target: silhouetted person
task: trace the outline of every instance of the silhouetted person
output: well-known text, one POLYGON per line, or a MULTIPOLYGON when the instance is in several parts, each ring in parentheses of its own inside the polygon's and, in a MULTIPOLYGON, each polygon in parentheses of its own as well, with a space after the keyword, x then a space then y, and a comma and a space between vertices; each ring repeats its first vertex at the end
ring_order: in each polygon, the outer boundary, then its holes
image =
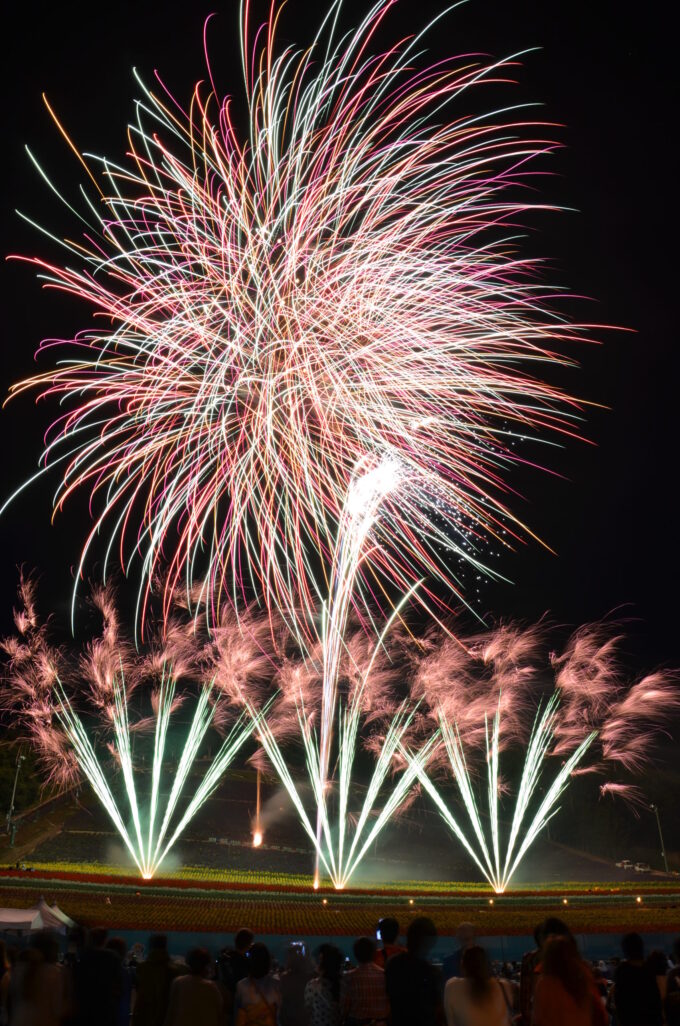
POLYGON ((623 961, 619 963, 615 971, 613 992, 611 996, 619 1026, 661 1026, 663 1019, 661 998, 654 974, 649 966, 644 961, 644 944, 641 936, 636 933, 628 933, 622 940, 623 961))
POLYGON ((596 989, 604 1005, 608 996, 609 984, 600 964, 592 967, 592 974, 596 989))
POLYGON ((486 953, 482 948, 476 945, 469 945, 463 951, 461 959, 461 977, 453 977, 446 983, 444 995, 444 1006, 448 1026, 509 1026, 512 1018, 512 993, 510 985, 493 977, 486 953))
POLYGON ((75 983, 77 968, 87 943, 88 933, 83 926, 75 926, 68 931, 66 949, 63 968, 64 998, 64 1006, 65 1010, 64 1023, 68 1026, 75 1026, 76 1022, 75 995, 75 983))
POLYGON ((673 945, 672 955, 673 967, 668 971, 667 976, 666 997, 664 1003, 664 1010, 666 1018, 667 1026, 680 1026, 680 938, 677 938, 673 945))
POLYGON ((543 920, 535 928, 533 933, 535 945, 533 949, 523 954, 520 966, 520 980, 519 984, 520 994, 519 998, 520 1014, 519 1019, 521 1026, 529 1026, 530 1022, 536 983, 538 978, 537 967, 540 961, 540 952, 542 941, 543 920))
POLYGON ((168 1007, 164 1026, 222 1026, 224 1019, 224 1010, 222 996, 216 983, 207 978, 211 965, 210 953, 204 948, 194 948, 187 953, 186 962, 188 973, 175 978, 171 985, 168 1007))
POLYGON ((279 1026, 309 1026, 309 1014, 304 1002, 304 993, 306 985, 314 975, 313 966, 302 945, 298 944, 291 944, 287 951, 285 969, 280 975, 279 983, 281 995, 281 1006, 279 1016, 279 1026))
POLYGON ((73 966, 79 962, 87 942, 87 932, 84 927, 77 925, 69 930, 67 937, 67 945, 63 963, 68 966, 73 966))
POLYGON ((237 984, 248 975, 248 968, 247 953, 254 940, 254 935, 252 931, 246 928, 242 928, 234 935, 234 946, 230 949, 225 949, 221 952, 218 964, 218 975, 220 982, 228 994, 228 1008, 232 1010, 237 984))
POLYGON ((385 970, 388 999, 390 1003, 392 1026, 432 1026, 443 1022, 442 987, 441 974, 428 960, 437 937, 437 932, 433 922, 428 917, 416 917, 409 926, 407 934, 407 951, 389 959, 385 970))
POLYGON ((347 1026, 360 1026, 367 1023, 383 1024, 387 1022, 389 1010, 386 988, 385 971, 375 963, 376 945, 372 938, 366 936, 360 938, 354 943, 353 952, 358 966, 343 975, 341 990, 341 998, 342 1013, 347 1026))
POLYGON ((116 1021, 117 1026, 129 1026, 131 1008, 132 986, 133 979, 131 970, 126 963, 128 949, 125 940, 121 937, 114 937, 107 940, 106 949, 113 951, 120 961, 121 969, 121 989, 117 1004, 116 1021))
POLYGON ((63 1013, 63 975, 61 967, 57 965, 58 943, 54 935, 47 930, 34 935, 31 939, 31 945, 20 953, 10 984, 10 997, 11 1009, 10 1026, 60 1026, 63 1013))
POLYGON ((534 931, 535 948, 523 956, 520 971, 520 993, 519 997, 520 1019, 522 1026, 530 1026, 536 985, 540 975, 541 950, 545 942, 549 938, 560 936, 571 937, 571 932, 565 922, 557 917, 548 917, 537 925, 534 931))
POLYGON ((309 1014, 310 1026, 338 1026, 341 1020, 340 997, 341 976, 344 959, 341 952, 334 944, 322 944, 320 950, 317 976, 309 981, 305 989, 305 1004, 309 1014))
POLYGON ((6 945, 4 940, 0 940, 0 1026, 7 1026, 9 1018, 9 1008, 8 1001, 11 976, 11 965, 9 959, 6 945))
POLYGON ((74 987, 74 1022, 79 1026, 92 1026, 93 1022, 100 1026, 117 1026, 117 1017, 118 1005, 123 989, 122 966, 119 958, 114 951, 106 948, 107 930, 98 928, 90 931, 88 940, 73 971, 74 987))
POLYGON ((178 967, 171 962, 167 947, 167 937, 163 933, 150 936, 148 957, 137 966, 135 977, 135 996, 132 1026, 163 1026, 168 1006, 171 985, 178 972, 178 967))
POLYGON ((377 965, 384 969, 389 958, 397 954, 403 953, 406 949, 398 943, 399 931, 399 924, 396 918, 390 917, 385 917, 380 920, 378 924, 378 931, 380 939, 380 947, 376 950, 375 961, 377 965))
POLYGON ((671 993, 675 991, 680 991, 680 936, 673 943, 671 960, 673 964, 672 968, 667 971, 667 993, 671 993))
POLYGON ((247 953, 248 975, 237 983, 234 1004, 234 1018, 235 1026, 247 1026, 252 1023, 258 1026, 277 1026, 277 1018, 281 1003, 280 983, 270 974, 271 960, 269 951, 265 944, 257 942, 251 945, 247 953))
POLYGON ((461 962, 464 951, 469 947, 475 944, 477 931, 476 927, 470 923, 464 922, 459 925, 456 933, 458 944, 457 949, 443 960, 442 965, 442 974, 445 982, 451 978, 461 976, 461 962))
POLYGON ((552 935, 545 941, 541 955, 541 972, 536 985, 531 1023, 535 1026, 607 1026, 608 1018, 591 973, 581 958, 573 937, 552 935))
POLYGON ((654 949, 647 958, 646 963, 650 971, 655 978, 660 995, 663 1009, 664 1002, 667 994, 668 980, 667 976, 668 970, 668 961, 664 952, 658 949, 654 949))

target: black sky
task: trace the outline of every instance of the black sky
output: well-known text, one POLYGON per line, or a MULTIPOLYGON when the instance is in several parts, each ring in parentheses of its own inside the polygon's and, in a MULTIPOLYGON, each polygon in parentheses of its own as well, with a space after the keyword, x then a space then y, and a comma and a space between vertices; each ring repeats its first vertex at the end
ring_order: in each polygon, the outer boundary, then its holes
MULTIPOLYGON (((680 664, 678 627, 677 396, 680 366, 676 337, 677 271, 677 186, 675 45, 661 0, 629 6, 610 0, 473 0, 448 16, 431 40, 437 55, 481 50, 500 57, 531 46, 543 48, 526 56, 517 87, 507 99, 542 101, 544 116, 565 126, 554 133, 566 145, 550 162, 554 177, 542 179, 541 197, 578 211, 534 219, 528 247, 549 257, 548 278, 596 301, 573 304, 574 318, 622 325, 636 333, 601 333, 602 344, 578 352, 583 368, 568 379, 571 391, 611 408, 589 414, 586 432, 595 445, 576 443, 549 456, 549 463, 563 478, 537 473, 517 475, 517 512, 557 553, 556 557, 532 543, 496 564, 515 584, 484 585, 480 607, 496 615, 535 618, 549 610, 556 621, 578 624, 623 606, 629 623, 631 660, 639 664, 680 664)), ((50 246, 12 213, 15 206, 58 233, 77 230, 31 167, 22 147, 27 143, 72 196, 82 172, 54 128, 39 98, 43 90, 82 150, 118 157, 125 151, 125 131, 138 91, 130 70, 135 65, 148 81, 156 67, 178 97, 187 97, 195 80, 203 76, 202 29, 204 16, 217 9, 210 33, 212 62, 220 87, 242 97, 237 41, 238 3, 192 0, 182 5, 141 0, 104 5, 13 2, 5 24, 5 164, 10 171, 5 190, 5 252, 50 254, 50 246)), ((52 480, 29 490, 0 521, 0 624, 8 623, 19 561, 42 570, 44 596, 59 614, 67 608, 72 570, 86 526, 86 505, 76 502, 50 526, 52 480)), ((86 324, 87 312, 57 294, 41 291, 30 268, 11 262, 4 270, 2 389, 33 370, 33 354, 42 336, 71 334, 86 324)), ((51 411, 27 398, 12 403, 2 414, 3 497, 34 471, 51 411)), ((428 0, 400 0, 383 41, 419 27, 441 8, 428 0)), ((282 37, 305 43, 319 18, 317 6, 289 0, 282 37)), ((368 3, 346 0, 344 23, 350 25, 368 3)))

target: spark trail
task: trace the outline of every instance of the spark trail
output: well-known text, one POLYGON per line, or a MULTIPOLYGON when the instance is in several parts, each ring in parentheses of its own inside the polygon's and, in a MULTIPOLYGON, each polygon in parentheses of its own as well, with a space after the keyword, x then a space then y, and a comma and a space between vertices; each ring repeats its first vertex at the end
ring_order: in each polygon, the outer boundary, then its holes
POLYGON ((2 647, 9 658, 1 701, 22 736, 31 745, 48 786, 60 790, 86 780, 113 823, 142 877, 152 878, 191 820, 206 802, 269 708, 267 702, 253 719, 242 707, 235 711, 229 692, 246 687, 253 671, 260 673, 260 653, 232 621, 223 625, 212 645, 222 653, 220 681, 205 678, 205 653, 191 623, 172 622, 166 635, 147 654, 137 655, 120 634, 111 592, 96 590, 92 599, 103 619, 102 633, 79 655, 54 646, 36 613, 33 582, 22 578, 19 590, 21 605, 15 612, 16 635, 2 640, 2 647), (177 709, 187 711, 194 702, 174 772, 168 769, 168 737, 172 725, 175 743, 182 728, 177 723, 177 709), (196 761, 212 728, 225 734, 216 755, 199 769, 196 761), (147 735, 154 737, 149 771, 140 770, 139 760, 147 735), (224 652, 236 656, 225 669, 224 652))
POLYGON ((215 708, 210 702, 212 685, 202 687, 165 805, 160 792, 168 730, 177 684, 169 673, 163 676, 159 690, 152 768, 152 791, 146 808, 141 804, 132 755, 127 693, 122 675, 113 679, 114 708, 113 720, 115 755, 123 776, 127 813, 109 782, 107 770, 102 764, 81 717, 77 714, 59 681, 56 687, 56 716, 75 755, 82 773, 112 821, 144 879, 152 878, 190 821, 210 796, 239 751, 251 735, 256 724, 244 715, 237 719, 208 768, 186 802, 186 790, 196 758, 212 722, 215 708), (133 828, 125 826, 131 815, 133 828))
MULTIPOLYGON (((319 609, 328 598, 327 578, 341 533, 358 467, 398 466, 400 499, 376 528, 382 541, 362 557, 351 602, 368 623, 376 601, 385 619, 401 596, 422 579, 416 599, 434 611, 461 599, 460 565, 486 570, 485 539, 509 544, 528 533, 506 504, 505 472, 517 461, 516 438, 566 438, 574 433, 580 407, 539 376, 589 335, 554 309, 533 261, 518 253, 518 226, 528 210, 549 207, 529 200, 534 162, 555 150, 546 126, 510 104, 484 114, 475 100, 484 86, 508 83, 517 59, 488 62, 470 54, 426 65, 423 58, 426 36, 440 19, 381 53, 374 45, 393 4, 374 2, 353 33, 339 28, 340 0, 333 0, 309 49, 279 47, 276 30, 281 10, 272 3, 268 21, 255 31, 250 3, 242 4, 242 50, 249 132, 239 138, 231 100, 198 85, 189 105, 143 86, 125 161, 83 155, 89 177, 80 210, 73 206, 29 152, 41 176, 83 224, 82 239, 64 240, 65 262, 30 257, 45 285, 79 297, 95 318, 72 340, 47 340, 40 353, 53 364, 13 387, 13 395, 32 390, 60 405, 48 433, 39 474, 52 470, 61 477, 54 505, 60 510, 77 490, 88 493, 94 522, 83 546, 76 581, 96 540, 105 539, 104 574, 118 549, 125 574, 139 561, 141 626, 155 579, 161 579, 167 616, 180 583, 216 618, 224 598, 240 609, 256 597, 274 618, 282 616, 303 650, 315 647, 319 609)), ((329 676, 337 647, 337 624, 327 621, 329 676)), ((341 598, 327 616, 343 619, 341 598)))
MULTIPOLYGON (((262 715, 258 727, 258 736, 267 755, 289 795, 305 832, 314 846, 316 857, 337 890, 344 889, 374 841, 407 799, 420 774, 424 772, 436 742, 435 736, 408 759, 394 784, 395 763, 403 750, 406 737, 412 724, 414 713, 403 704, 388 724, 384 734, 376 745, 377 751, 362 801, 351 800, 358 784, 354 774, 359 728, 362 718, 361 697, 360 693, 344 705, 339 703, 337 737, 337 772, 332 778, 322 777, 320 742, 312 720, 301 703, 298 711, 300 735, 303 742, 306 770, 314 811, 310 814, 274 731, 262 715), (380 805, 378 800, 387 784, 387 793, 380 805), (314 813, 321 828, 313 825, 314 813)), ((319 886, 318 867, 314 886, 319 886)))
MULTIPOLYGON (((497 893, 505 891, 520 863, 542 831, 559 810, 559 800, 575 774, 609 774, 615 769, 629 773, 639 771, 649 758, 653 740, 680 704, 676 673, 657 671, 631 684, 618 665, 617 638, 602 625, 590 625, 577 630, 560 655, 553 653, 545 660, 545 628, 505 627, 466 639, 429 635, 415 660, 414 693, 428 704, 441 736, 428 769, 417 769, 417 778, 456 838, 497 893), (505 748, 525 752, 517 782, 507 783, 501 770, 505 748), (441 773, 455 782, 459 805, 454 807, 442 794, 441 773), (545 697, 545 677, 552 674, 554 691, 545 697)), ((600 792, 639 801, 639 790, 633 783, 608 780, 600 786, 600 792)), ((407 751, 403 752, 415 767, 415 758, 407 751)))
MULTIPOLYGON (((319 750, 315 758, 318 770, 317 857, 319 850, 322 829, 330 845, 324 797, 326 793, 338 691, 338 677, 356 580, 363 560, 368 557, 367 545, 371 530, 376 522, 384 500, 399 484, 398 468, 387 460, 370 469, 363 468, 352 480, 341 519, 332 562, 330 596, 324 608, 321 637, 323 654, 322 696, 319 750)), ((361 704, 361 694, 344 713, 346 719, 341 730, 341 751, 346 752, 341 762, 341 772, 351 776, 350 748, 354 751, 361 704)), ((347 798, 341 782, 341 823, 339 862, 342 863, 342 843, 344 836, 343 802, 347 798)), ((303 727, 303 736, 307 743, 310 737, 309 727, 303 727)), ((314 753, 308 748, 308 762, 314 753)))
MULTIPOLYGON (((375 643, 361 630, 348 633, 345 616, 331 678, 329 673, 326 643, 319 643, 316 658, 285 662, 278 676, 279 700, 258 720, 256 733, 264 751, 288 793, 307 837, 313 842, 316 862, 314 886, 319 887, 321 869, 325 872, 336 889, 344 889, 380 832, 409 800, 419 773, 424 770, 435 749, 437 736, 430 737, 409 760, 402 753, 416 735, 417 704, 408 697, 399 701, 395 696, 395 685, 403 670, 385 651, 385 637, 398 613, 398 608, 375 643), (306 788, 296 783, 281 740, 291 737, 301 741, 305 759, 306 788), (360 785, 357 775, 357 757, 363 746, 372 761, 366 778, 364 766, 360 785)), ((371 480, 370 500, 361 504, 362 517, 377 510, 382 492, 371 480)), ((246 705, 253 719, 259 714, 250 702, 246 705)))
POLYGON ((530 847, 549 821, 559 810, 557 803, 570 781, 572 774, 585 756, 598 733, 590 732, 562 765, 536 809, 529 813, 529 807, 543 777, 544 761, 554 737, 554 728, 559 700, 558 695, 553 695, 543 711, 539 710, 530 737, 512 812, 511 826, 505 849, 502 855, 499 833, 500 803, 499 755, 500 711, 496 711, 491 728, 486 724, 487 797, 485 813, 490 826, 485 830, 477 797, 477 789, 467 763, 463 741, 456 725, 450 723, 442 716, 440 722, 442 736, 452 772, 467 819, 467 828, 463 827, 430 778, 421 769, 417 769, 417 777, 437 807, 444 821, 497 893, 504 893, 515 870, 530 847))

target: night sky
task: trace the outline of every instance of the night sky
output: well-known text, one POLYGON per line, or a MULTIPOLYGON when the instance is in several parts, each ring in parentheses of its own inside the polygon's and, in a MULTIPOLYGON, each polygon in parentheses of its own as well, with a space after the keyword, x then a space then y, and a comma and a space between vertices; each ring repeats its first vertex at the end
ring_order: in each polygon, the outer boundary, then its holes
MULTIPOLYGON (((573 319, 621 325, 632 332, 599 332, 601 343, 574 352, 583 366, 564 381, 573 393, 609 408, 590 411, 583 430, 594 445, 576 442, 541 456, 560 477, 538 472, 515 474, 512 481, 522 494, 513 508, 557 552, 555 556, 533 543, 501 556, 496 565, 514 584, 484 584, 479 609, 492 615, 533 619, 548 611, 557 623, 579 624, 617 610, 629 619, 629 656, 633 666, 679 665, 676 420, 680 358, 676 339, 677 263, 675 259, 677 156, 673 151, 676 120, 671 36, 660 0, 636 6, 598 0, 531 3, 521 0, 472 1, 450 14, 430 39, 436 56, 482 50, 500 58, 526 47, 542 48, 524 57, 517 87, 509 87, 504 100, 543 102, 542 116, 561 125, 552 134, 565 145, 544 167, 553 174, 540 180, 540 199, 574 208, 574 212, 533 216, 526 250, 547 256, 546 278, 592 300, 572 303, 573 319)), ((5 252, 57 256, 56 248, 15 217, 15 206, 59 235, 78 229, 32 168, 22 148, 26 142, 71 198, 83 174, 40 101, 43 90, 81 149, 120 159, 126 147, 125 130, 138 89, 130 71, 135 65, 148 82, 156 68, 178 97, 187 98, 195 80, 203 76, 202 27, 204 16, 217 9, 208 38, 219 87, 243 99, 237 40, 238 2, 187 2, 183 6, 138 0, 105 5, 13 2, 5 25, 5 165, 10 172, 5 188, 5 252)), ((51 496, 58 482, 55 477, 26 491, 0 522, 0 625, 8 627, 19 562, 41 570, 43 604, 65 616, 87 516, 85 502, 75 501, 50 525, 51 496)), ((69 335, 87 324, 87 310, 56 293, 41 291, 30 268, 11 262, 4 269, 2 390, 33 371, 33 352, 44 335, 69 335)), ((34 471, 51 411, 27 397, 15 401, 2 413, 3 497, 34 471)), ((441 8, 428 0, 401 0, 389 21, 383 43, 418 27, 441 8)), ((314 5, 289 0, 281 38, 306 43, 319 17, 314 5)), ((368 3, 346 0, 344 22, 349 27, 368 3)))

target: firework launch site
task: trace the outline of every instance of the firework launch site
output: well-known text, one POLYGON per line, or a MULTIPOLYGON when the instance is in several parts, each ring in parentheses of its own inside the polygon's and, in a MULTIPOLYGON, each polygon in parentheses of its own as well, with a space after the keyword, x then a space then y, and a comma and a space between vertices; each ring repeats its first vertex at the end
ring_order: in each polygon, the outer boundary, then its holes
MULTIPOLYGON (((415 915, 431 915, 442 939, 455 935, 461 921, 473 921, 495 958, 518 958, 538 919, 553 914, 565 917, 595 959, 616 950, 617 936, 632 928, 656 938, 675 931, 680 913, 680 881, 677 872, 662 872, 652 819, 638 830, 638 843, 625 851, 636 861, 650 861, 654 871, 644 875, 614 866, 614 859, 569 846, 568 840, 606 849, 615 824, 609 816, 600 833, 585 830, 579 839, 573 823, 551 828, 551 838, 538 840, 506 894, 497 896, 485 881, 477 879, 437 815, 418 802, 387 828, 376 853, 368 855, 351 887, 341 893, 325 883, 313 889, 314 851, 296 822, 295 811, 285 791, 271 782, 262 788, 263 842, 253 846, 256 776, 253 770, 229 774, 228 799, 216 794, 206 804, 152 881, 142 881, 108 819, 87 795, 67 795, 18 817, 14 847, 6 842, 0 849, 2 904, 25 909, 44 896, 80 924, 123 932, 132 942, 153 929, 175 934, 179 951, 190 934, 217 949, 246 922, 278 952, 294 936, 319 944, 324 937, 351 938, 374 931, 378 919, 391 914, 406 926, 415 915), (229 837, 218 835, 228 823, 229 837)), ((585 816, 597 821, 597 806, 585 816)))

